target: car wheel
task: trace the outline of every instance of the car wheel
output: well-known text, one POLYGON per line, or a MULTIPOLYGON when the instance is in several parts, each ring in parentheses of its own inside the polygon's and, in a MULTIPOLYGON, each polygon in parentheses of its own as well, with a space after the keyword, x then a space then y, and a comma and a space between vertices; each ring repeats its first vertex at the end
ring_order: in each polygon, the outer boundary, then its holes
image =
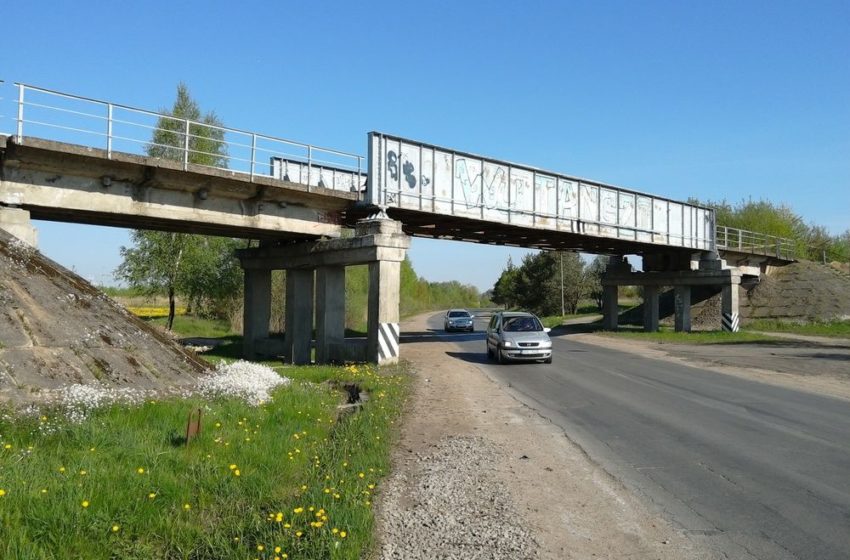
POLYGON ((486 355, 488 360, 491 360, 493 357, 493 355, 489 345, 488 343, 486 346, 486 355))
POLYGON ((552 361, 552 356, 550 355, 551 356, 544 360, 544 363, 548 364, 552 364, 553 360, 552 361))
POLYGON ((507 364, 508 360, 503 353, 501 348, 498 348, 497 351, 498 362, 501 364, 507 364))

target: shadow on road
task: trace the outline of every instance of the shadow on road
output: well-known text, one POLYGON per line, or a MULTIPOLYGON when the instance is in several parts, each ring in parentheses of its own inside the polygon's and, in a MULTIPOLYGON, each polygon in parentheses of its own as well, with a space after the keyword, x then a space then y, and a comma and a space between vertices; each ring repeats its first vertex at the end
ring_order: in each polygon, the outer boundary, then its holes
POLYGON ((487 364, 488 360, 485 352, 483 350, 479 352, 446 352, 446 355, 469 363, 480 364, 487 364))
POLYGON ((448 333, 440 329, 430 329, 426 331, 405 331, 400 334, 400 343, 427 342, 463 342, 480 340, 484 340, 485 333, 481 332, 463 333, 448 333))

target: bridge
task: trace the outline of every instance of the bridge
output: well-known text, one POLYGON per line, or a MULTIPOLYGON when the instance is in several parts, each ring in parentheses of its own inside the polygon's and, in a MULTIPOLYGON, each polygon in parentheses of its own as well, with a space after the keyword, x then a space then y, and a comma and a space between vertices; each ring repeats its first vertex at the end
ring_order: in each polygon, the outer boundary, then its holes
POLYGON ((0 226, 36 244, 29 218, 259 239, 259 247, 238 252, 245 274, 245 351, 248 356, 283 355, 297 363, 309 362, 315 325, 317 362, 365 359, 384 363, 398 358, 398 285, 400 265, 412 236, 555 250, 572 250, 613 255, 605 280, 605 327, 617 329, 617 285, 644 285, 647 330, 658 329, 658 289, 670 285, 676 290, 676 329, 690 330, 690 287, 709 284, 723 289, 723 327, 737 331, 737 288, 743 277, 757 275, 762 267, 794 260, 788 241, 717 226, 711 208, 381 133, 368 133, 368 157, 261 134, 175 118, 169 115, 17 83, 4 89, 15 94, 0 97, 0 148, 0 226), (366 345, 344 339, 344 269, 357 263, 370 265, 369 325, 366 345), (287 269, 286 334, 283 341, 269 336, 271 270, 287 269), (195 140, 213 135, 224 149, 210 154, 195 140), (622 256, 631 254, 643 256, 643 272, 634 272, 622 256), (169 144, 153 143, 154 133, 165 128, 171 133, 169 144), (345 228, 355 228, 354 238, 342 235, 345 228), (167 151, 168 157, 150 156, 167 151))

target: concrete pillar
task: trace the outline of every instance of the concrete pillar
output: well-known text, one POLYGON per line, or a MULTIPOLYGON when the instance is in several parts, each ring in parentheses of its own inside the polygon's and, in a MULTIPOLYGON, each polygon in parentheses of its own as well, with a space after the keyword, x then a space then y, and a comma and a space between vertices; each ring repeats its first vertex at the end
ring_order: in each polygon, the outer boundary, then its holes
POLYGON ((269 337, 269 324, 271 309, 271 271, 260 269, 245 269, 244 274, 243 347, 243 355, 245 359, 252 360, 257 358, 257 348, 260 341, 269 337))
POLYGON ((367 337, 367 360, 381 364, 398 362, 399 354, 399 305, 400 271, 401 263, 397 261, 377 261, 369 264, 368 330, 367 337))
POLYGON ((38 238, 37 231, 32 225, 29 212, 19 208, 0 206, 0 228, 6 231, 34 248, 38 248, 38 238))
POLYGON ((691 286, 685 285, 675 285, 674 290, 675 328, 675 332, 691 332, 691 286))
POLYGON ((613 331, 617 330, 618 322, 618 286, 608 285, 603 286, 603 329, 613 331))
POLYGON ((307 364, 311 363, 313 321, 314 287, 314 269, 288 269, 286 275, 285 327, 284 352, 286 359, 293 364, 307 364))
POLYGON ((739 288, 737 284, 727 284, 722 287, 722 327, 723 331, 738 332, 739 328, 739 298, 738 290, 739 288))
POLYGON ((316 275, 316 363, 327 363, 345 358, 333 350, 344 344, 345 308, 345 266, 326 266, 317 268, 316 275))
POLYGON ((659 290, 658 286, 651 286, 647 285, 643 287, 644 297, 644 330, 647 332, 657 332, 659 329, 659 290))

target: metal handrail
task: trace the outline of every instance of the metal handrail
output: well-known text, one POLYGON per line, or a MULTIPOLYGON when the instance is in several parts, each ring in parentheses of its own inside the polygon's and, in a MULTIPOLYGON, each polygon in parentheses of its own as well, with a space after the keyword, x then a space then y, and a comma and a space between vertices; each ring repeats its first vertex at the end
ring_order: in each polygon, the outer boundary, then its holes
POLYGON ((791 261, 796 260, 797 244, 791 239, 725 226, 716 226, 716 243, 718 250, 724 250, 742 253, 769 256, 779 259, 791 261))
POLYGON ((151 146, 158 146, 177 150, 185 170, 191 165, 220 169, 247 175, 251 181, 256 176, 274 178, 272 160, 278 158, 301 162, 308 168, 308 189, 322 184, 325 188, 351 190, 338 185, 362 185, 366 177, 365 157, 361 155, 244 130, 185 119, 166 114, 15 82, 17 100, 4 99, 17 105, 14 116, 4 117, 0 111, 0 131, 4 129, 3 121, 13 120, 16 143, 25 143, 26 135, 103 149, 110 160, 116 152, 147 156, 151 146), (221 143, 225 148, 223 154, 205 152, 192 146, 192 139, 206 137, 195 132, 201 127, 221 134, 221 143), (175 135, 181 145, 177 146, 155 143, 152 137, 157 130, 167 130, 175 135), (336 171, 331 184, 322 180, 320 167, 336 171), (197 163, 191 161, 199 156, 208 157, 225 165, 197 163), (176 123, 175 130, 160 127, 163 122, 176 123))

